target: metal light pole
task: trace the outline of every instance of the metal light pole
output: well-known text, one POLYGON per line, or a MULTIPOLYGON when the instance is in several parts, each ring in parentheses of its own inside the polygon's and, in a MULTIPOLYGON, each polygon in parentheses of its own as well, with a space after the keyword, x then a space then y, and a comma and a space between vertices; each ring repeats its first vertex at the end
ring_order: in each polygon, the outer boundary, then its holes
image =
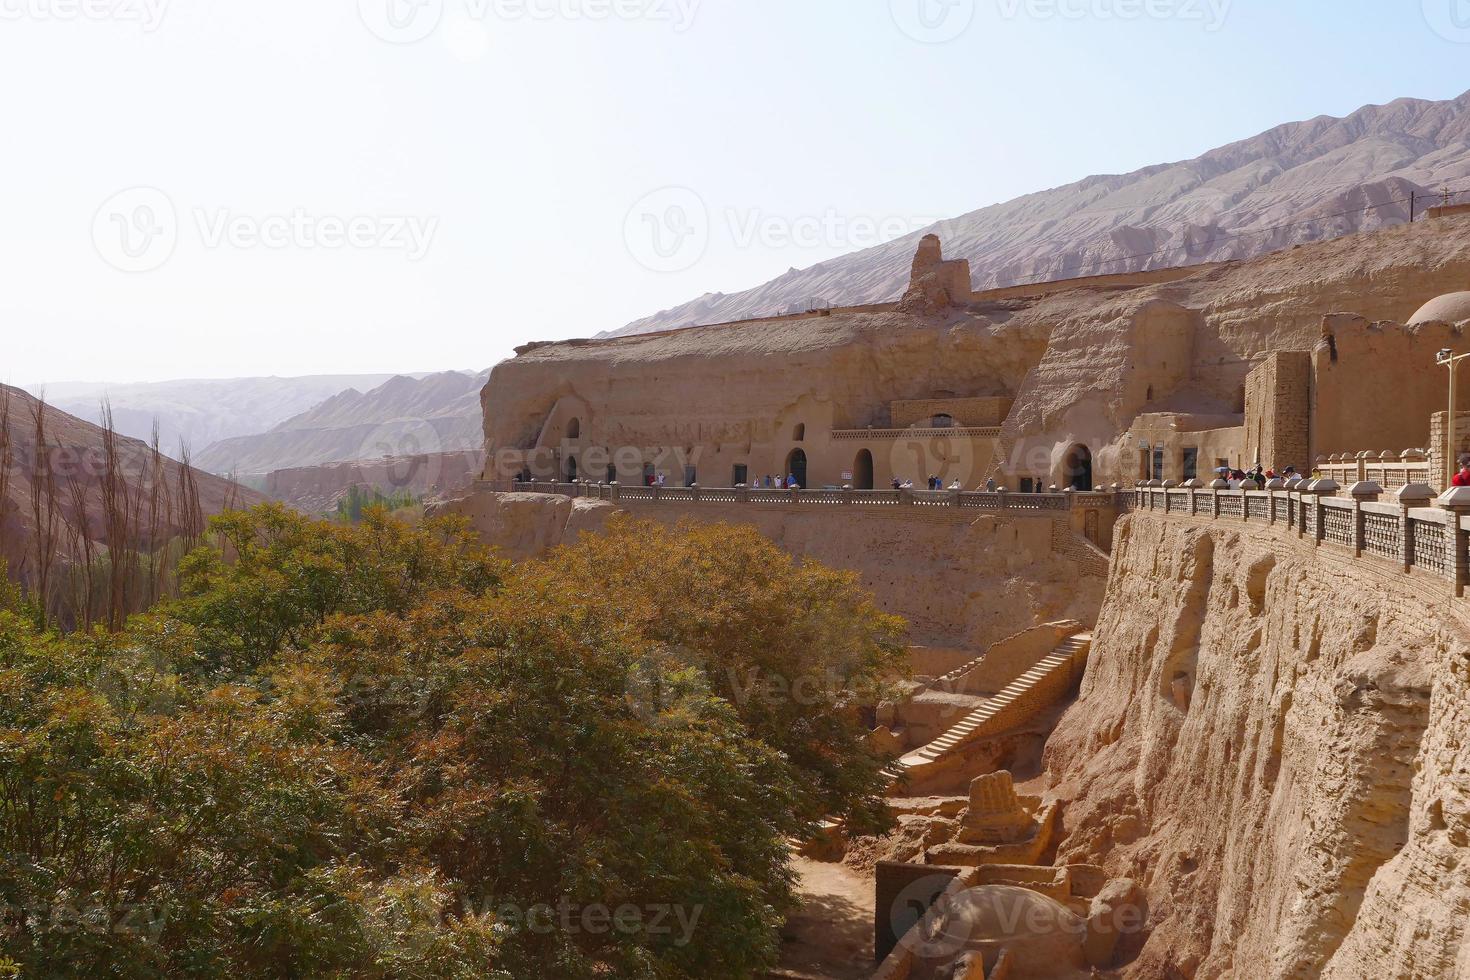
POLYGON ((1449 376, 1448 409, 1446 427, 1446 466, 1444 490, 1448 491, 1452 486, 1457 470, 1456 425, 1456 366, 1459 361, 1470 357, 1470 353, 1457 355, 1450 348, 1439 350, 1436 363, 1448 367, 1449 376))

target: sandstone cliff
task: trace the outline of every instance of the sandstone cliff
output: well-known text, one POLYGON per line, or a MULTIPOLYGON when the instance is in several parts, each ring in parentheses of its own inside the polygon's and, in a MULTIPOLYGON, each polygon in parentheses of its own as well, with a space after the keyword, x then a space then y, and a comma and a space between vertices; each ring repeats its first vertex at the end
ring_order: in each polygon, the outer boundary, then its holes
POLYGON ((1470 920, 1470 749, 1464 741, 1470 693, 1465 613, 1439 586, 1309 547, 1277 531, 1201 526, 1185 520, 1136 515, 1118 525, 1113 567, 1079 701, 1066 713, 1045 752, 1054 795, 1066 801, 1066 837, 1057 861, 1090 862, 1145 884, 1151 911, 1149 940, 1125 974, 1135 977, 1470 977, 1465 941, 1470 920))
POLYGON ((998 457, 1016 472, 1055 472, 1065 447, 1080 442, 1092 447, 1100 483, 1132 479, 1138 466, 1123 436, 1142 410, 1226 415, 1241 412, 1245 377, 1262 352, 1314 347, 1326 312, 1353 311, 1373 320, 1407 320, 1426 300, 1470 285, 1470 217, 1440 219, 1307 245, 1245 261, 1204 267, 1170 282, 1113 281, 1010 292, 930 317, 892 312, 848 312, 796 320, 764 321, 605 340, 533 345, 495 368, 483 394, 486 451, 556 443, 561 433, 543 431, 559 401, 586 408, 580 415, 600 419, 608 446, 744 445, 771 439, 775 422, 802 414, 829 418, 837 428, 887 425, 890 400, 934 397, 937 392, 1015 396, 998 457))
POLYGON ((840 509, 768 507, 733 510, 727 506, 666 503, 618 508, 606 502, 542 494, 507 494, 479 491, 429 507, 429 513, 467 516, 483 540, 514 559, 533 557, 600 527, 613 512, 671 524, 687 521, 750 525, 794 556, 857 572, 882 609, 907 619, 911 644, 945 650, 978 650, 1040 622, 1063 619, 1092 623, 1101 599, 1103 578, 1058 546, 1058 524, 1050 518, 981 516, 953 521, 914 513, 896 515, 840 509))
POLYGON ((483 470, 483 453, 476 451, 428 454, 322 464, 318 466, 283 469, 271 472, 265 477, 264 492, 271 499, 308 513, 322 513, 333 509, 352 486, 376 490, 387 496, 406 491, 417 498, 437 499, 465 490, 483 470))

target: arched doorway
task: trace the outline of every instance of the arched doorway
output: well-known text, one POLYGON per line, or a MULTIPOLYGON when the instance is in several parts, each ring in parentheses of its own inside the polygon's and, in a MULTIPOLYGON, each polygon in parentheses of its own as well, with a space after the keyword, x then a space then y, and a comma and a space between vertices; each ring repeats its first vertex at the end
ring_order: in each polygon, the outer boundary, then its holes
POLYGON ((1093 479, 1092 459, 1090 451, 1085 445, 1077 444, 1069 449, 1065 457, 1063 478, 1067 486, 1079 491, 1090 491, 1094 488, 1093 479))
POLYGON ((874 490, 874 463, 871 451, 864 449, 857 454, 854 464, 852 484, 855 490, 874 490))
POLYGON ((576 458, 572 456, 567 457, 566 476, 567 482, 576 482, 578 478, 578 467, 576 458))
POLYGON ((803 488, 808 487, 807 476, 807 458, 805 452, 800 449, 794 449, 787 459, 786 475, 794 476, 797 485, 803 488))
POLYGON ((568 422, 565 433, 567 441, 576 440, 580 438, 581 431, 580 418, 573 418, 568 422))

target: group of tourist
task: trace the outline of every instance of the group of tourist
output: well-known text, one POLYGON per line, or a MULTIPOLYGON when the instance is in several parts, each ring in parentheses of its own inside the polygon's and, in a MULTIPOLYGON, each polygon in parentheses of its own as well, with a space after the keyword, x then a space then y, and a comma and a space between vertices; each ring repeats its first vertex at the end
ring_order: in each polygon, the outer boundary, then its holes
POLYGON ((795 474, 789 474, 784 478, 767 474, 762 478, 755 479, 750 485, 754 488, 781 489, 801 489, 795 474))
MULTIPOLYGON (((960 481, 956 479, 946 487, 942 479, 937 476, 930 476, 927 482, 927 489, 932 491, 937 490, 958 490, 962 489, 960 481)), ((891 488, 896 490, 901 489, 912 489, 916 486, 913 480, 902 480, 896 476, 891 480, 891 488)))
POLYGON ((1228 482, 1231 489, 1238 489, 1247 481, 1251 481, 1258 487, 1264 487, 1267 481, 1277 479, 1290 480, 1298 475, 1294 466, 1288 466, 1280 473, 1259 463, 1254 468, 1247 470, 1233 469, 1229 467, 1220 467, 1216 471, 1218 477, 1228 482))

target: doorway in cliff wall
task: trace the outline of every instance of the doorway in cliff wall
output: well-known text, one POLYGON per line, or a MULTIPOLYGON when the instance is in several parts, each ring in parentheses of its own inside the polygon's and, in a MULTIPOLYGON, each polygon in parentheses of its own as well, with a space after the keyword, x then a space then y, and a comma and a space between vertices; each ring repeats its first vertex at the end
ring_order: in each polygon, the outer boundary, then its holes
POLYGON ((871 451, 864 449, 857 454, 854 464, 852 485, 855 490, 874 490, 874 461, 871 451))
POLYGON ((567 482, 576 482, 578 478, 578 467, 576 458, 573 455, 567 458, 566 477, 567 482))
POLYGON ((807 476, 807 458, 805 452, 799 448, 792 451, 788 458, 786 471, 788 475, 794 476, 797 486, 804 488, 808 487, 807 476))
POLYGON ((1085 445, 1075 444, 1067 452, 1064 464, 1064 476, 1065 484, 1078 491, 1091 491, 1094 485, 1091 453, 1085 445))

